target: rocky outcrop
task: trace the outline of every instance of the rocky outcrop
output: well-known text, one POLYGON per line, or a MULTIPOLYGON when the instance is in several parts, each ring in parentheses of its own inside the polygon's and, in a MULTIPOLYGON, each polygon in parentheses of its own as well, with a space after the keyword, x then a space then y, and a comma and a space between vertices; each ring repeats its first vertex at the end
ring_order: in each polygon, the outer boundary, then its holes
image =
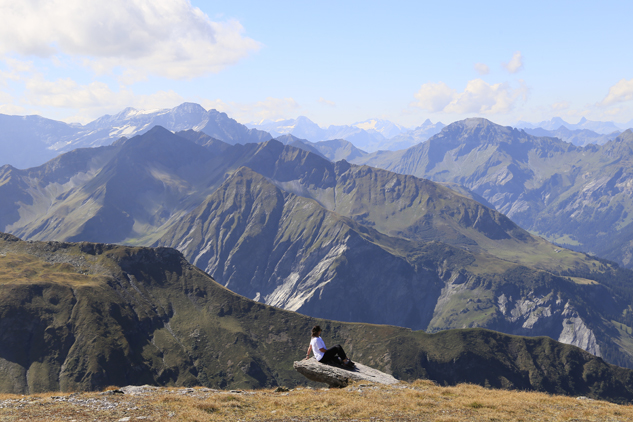
POLYGON ((513 327, 512 331, 517 334, 526 335, 533 333, 537 330, 563 343, 575 345, 597 356, 601 356, 600 348, 594 333, 586 324, 578 312, 568 300, 564 300, 558 295, 550 294, 542 296, 531 294, 526 297, 514 300, 502 293, 498 298, 498 307, 507 322, 513 327))
POLYGON ((328 365, 320 363, 313 358, 294 362, 293 367, 301 374, 312 381, 328 384, 329 387, 346 387, 352 381, 369 381, 382 384, 395 384, 399 382, 396 378, 388 374, 358 363, 353 370, 345 369, 335 366, 328 365))

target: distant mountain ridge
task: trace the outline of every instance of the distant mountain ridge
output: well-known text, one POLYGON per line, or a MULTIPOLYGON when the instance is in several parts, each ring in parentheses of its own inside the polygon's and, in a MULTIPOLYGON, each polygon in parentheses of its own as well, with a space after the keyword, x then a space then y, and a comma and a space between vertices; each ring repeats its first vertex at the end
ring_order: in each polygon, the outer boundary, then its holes
POLYGON ((343 139, 338 139, 316 142, 311 142, 307 140, 298 138, 290 134, 280 136, 274 139, 284 144, 294 146, 319 155, 333 162, 344 160, 351 161, 357 158, 367 155, 368 153, 355 147, 352 143, 343 139))
POLYGON ((445 126, 442 122, 432 123, 428 118, 423 124, 416 128, 407 132, 403 132, 398 135, 393 137, 387 141, 381 149, 394 151, 406 149, 420 143, 424 142, 432 136, 440 132, 445 126))
POLYGON ((213 110, 206 110, 198 104, 184 103, 174 108, 152 111, 140 111, 129 107, 115 115, 107 115, 85 125, 68 124, 34 116, 25 117, 0 115, 0 156, 3 161, 0 165, 10 164, 18 168, 27 168, 40 165, 62 153, 78 148, 105 146, 122 137, 129 137, 146 132, 158 124, 172 131, 193 129, 230 144, 265 141, 272 138, 268 133, 255 129, 250 129, 230 118, 224 113, 213 110))
POLYGON ((532 129, 541 128, 547 130, 557 130, 562 126, 570 130, 589 130, 601 134, 610 134, 614 132, 619 132, 631 128, 633 124, 633 120, 623 125, 619 125, 610 121, 605 122, 597 121, 591 121, 582 116, 581 120, 576 124, 571 124, 559 117, 554 117, 548 121, 544 121, 537 123, 531 123, 523 121, 517 122, 515 126, 520 129, 532 129))
POLYGON ((539 127, 537 128, 524 128, 523 130, 528 134, 541 137, 554 137, 578 146, 585 146, 591 144, 603 145, 607 142, 616 138, 621 132, 617 131, 607 134, 600 134, 587 129, 579 129, 571 130, 561 125, 557 130, 547 130, 539 127))
POLYGON ((368 127, 368 130, 354 126, 330 126, 326 129, 322 128, 303 115, 297 118, 278 121, 274 122, 270 121, 263 122, 259 124, 250 124, 249 127, 265 130, 275 137, 286 135, 292 135, 298 138, 307 140, 311 142, 316 142, 343 138, 353 143, 358 147, 362 149, 371 149, 378 145, 386 139, 384 135, 380 132, 368 127))
MULTIPOLYGON (((440 122, 433 123, 428 119, 412 130, 384 119, 370 119, 350 125, 332 125, 327 128, 321 128, 305 116, 276 122, 266 121, 256 124, 243 125, 221 112, 206 109, 196 103, 184 103, 171 109, 153 110, 139 110, 129 107, 114 115, 105 115, 85 125, 60 122, 38 116, 18 116, 0 115, 0 165, 9 164, 17 168, 28 168, 38 166, 62 153, 78 148, 105 146, 122 137, 131 137, 145 132, 158 125, 174 132, 189 130, 199 131, 230 144, 236 143, 263 142, 273 138, 288 134, 314 143, 342 139, 352 143, 357 148, 367 152, 403 150, 424 142, 446 126, 440 122)), ((617 125, 612 122, 598 122, 582 119, 578 124, 572 125, 557 117, 538 124, 518 122, 516 127, 525 128, 527 132, 540 136, 554 136, 577 145, 602 144, 616 137, 619 132, 633 126, 633 120, 624 125, 617 125)))
POLYGON ((405 127, 384 119, 370 119, 362 122, 358 122, 351 125, 360 129, 366 130, 370 132, 379 133, 388 140, 402 133, 409 131, 409 129, 405 127))
POLYGON ((423 141, 441 130, 445 126, 441 123, 432 124, 428 119, 420 126, 411 130, 386 120, 378 119, 371 119, 349 125, 332 125, 327 128, 322 128, 303 115, 297 118, 277 121, 265 121, 258 124, 249 124, 249 127, 256 128, 267 131, 276 137, 284 135, 290 135, 315 143, 340 139, 350 142, 359 149, 369 152, 380 150, 394 150, 406 148, 423 141))

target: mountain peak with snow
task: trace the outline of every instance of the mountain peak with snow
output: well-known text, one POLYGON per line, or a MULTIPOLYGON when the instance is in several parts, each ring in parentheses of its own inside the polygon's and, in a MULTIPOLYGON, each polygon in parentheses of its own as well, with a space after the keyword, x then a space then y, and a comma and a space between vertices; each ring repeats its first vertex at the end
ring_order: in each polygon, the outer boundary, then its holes
POLYGON ((409 130, 409 129, 401 125, 397 124, 385 119, 378 119, 374 118, 352 124, 352 126, 361 129, 368 131, 373 131, 380 134, 387 139, 391 138, 409 130))

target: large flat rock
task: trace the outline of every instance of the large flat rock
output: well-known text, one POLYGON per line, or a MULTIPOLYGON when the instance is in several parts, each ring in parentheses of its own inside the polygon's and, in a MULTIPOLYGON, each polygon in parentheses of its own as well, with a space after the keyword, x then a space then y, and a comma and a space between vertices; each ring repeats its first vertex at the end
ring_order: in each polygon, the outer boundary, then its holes
POLYGON ((293 367, 300 373, 310 380, 327 384, 331 387, 344 387, 348 385, 350 381, 369 381, 382 384, 397 384, 399 381, 390 375, 356 362, 356 368, 352 370, 320 363, 313 358, 310 359, 294 362, 293 367))

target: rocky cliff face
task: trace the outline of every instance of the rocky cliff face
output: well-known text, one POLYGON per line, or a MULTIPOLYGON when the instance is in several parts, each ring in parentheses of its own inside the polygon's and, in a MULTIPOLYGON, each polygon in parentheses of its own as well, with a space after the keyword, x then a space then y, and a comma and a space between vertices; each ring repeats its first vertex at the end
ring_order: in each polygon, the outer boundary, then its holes
POLYGON ((502 293, 498 298, 498 306, 501 313, 513 328, 510 332, 523 335, 533 332, 540 327, 544 328, 538 331, 545 333, 563 343, 575 345, 597 356, 601 356, 599 344, 593 331, 587 326, 578 312, 569 301, 565 301, 559 296, 552 294, 545 296, 536 296, 529 294, 527 298, 515 300, 511 297, 507 297, 502 293))
MULTIPOLYGON (((606 342, 611 344, 613 340, 600 335, 604 325, 578 309, 572 300, 577 295, 569 293, 575 286, 566 286, 554 277, 547 284, 538 288, 538 293, 534 290, 528 290, 535 285, 529 282, 519 284, 509 276, 506 284, 501 284, 491 289, 482 288, 487 282, 484 277, 476 276, 462 270, 458 272, 449 272, 441 277, 445 279, 445 284, 436 302, 432 319, 426 329, 432 331, 436 331, 448 328, 484 327, 516 335, 544 335, 558 340, 563 343, 575 345, 597 356, 601 356, 600 344, 606 342), (602 339, 598 340, 597 333, 602 339)), ((532 273, 529 278, 537 275, 532 273)))

